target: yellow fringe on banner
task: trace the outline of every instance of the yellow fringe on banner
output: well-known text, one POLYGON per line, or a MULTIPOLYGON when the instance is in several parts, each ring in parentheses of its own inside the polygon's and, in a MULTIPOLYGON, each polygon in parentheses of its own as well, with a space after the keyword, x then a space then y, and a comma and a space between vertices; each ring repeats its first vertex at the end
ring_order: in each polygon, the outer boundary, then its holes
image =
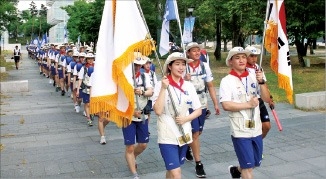
POLYGON ((284 89, 286 93, 287 98, 290 104, 293 104, 293 91, 290 84, 290 80, 288 76, 278 73, 277 72, 278 80, 278 87, 284 89))
POLYGON ((270 65, 272 70, 276 73, 278 73, 278 41, 277 43, 278 35, 278 28, 277 23, 276 23, 273 21, 268 21, 268 28, 266 29, 265 38, 265 47, 267 51, 271 53, 271 61, 270 65))
POLYGON ((113 61, 112 70, 112 77, 114 81, 124 92, 129 102, 128 108, 127 111, 123 112, 120 111, 116 109, 116 108, 111 111, 110 112, 110 121, 113 121, 119 126, 125 127, 131 123, 133 114, 134 112, 135 105, 134 94, 134 88, 128 81, 123 72, 128 65, 134 61, 134 52, 139 52, 143 55, 147 56, 151 54, 153 49, 152 43, 151 39, 146 39, 131 45, 131 46, 128 47, 124 53, 113 61))

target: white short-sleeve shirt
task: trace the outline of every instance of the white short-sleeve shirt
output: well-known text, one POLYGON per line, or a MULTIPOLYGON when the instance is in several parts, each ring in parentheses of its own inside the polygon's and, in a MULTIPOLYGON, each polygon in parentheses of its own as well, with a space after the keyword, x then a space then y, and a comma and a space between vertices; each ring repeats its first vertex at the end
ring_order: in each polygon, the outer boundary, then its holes
MULTIPOLYGON (((172 97, 180 113, 186 114, 187 117, 189 108, 196 110, 201 108, 201 104, 193 84, 185 80, 182 88, 185 92, 183 93, 178 89, 170 85, 169 88, 171 92, 172 97), (184 109, 188 112, 185 113, 184 109)), ((167 121, 167 119, 173 119, 174 114, 172 109, 171 111, 171 106, 172 102, 167 91, 165 93, 165 101, 163 114, 159 115, 157 121, 158 139, 158 143, 165 144, 171 144, 178 145, 178 142, 171 126, 167 121)), ((153 106, 154 106, 160 92, 162 83, 160 80, 155 86, 154 90, 153 99, 153 106)), ((191 122, 186 122, 183 126, 185 133, 191 133, 191 122)))

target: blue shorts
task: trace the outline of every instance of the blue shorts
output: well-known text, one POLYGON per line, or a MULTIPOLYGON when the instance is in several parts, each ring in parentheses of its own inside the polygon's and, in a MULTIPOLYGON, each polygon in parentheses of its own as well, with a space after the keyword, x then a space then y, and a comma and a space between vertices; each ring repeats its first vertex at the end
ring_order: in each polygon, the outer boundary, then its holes
POLYGON ((57 75, 56 71, 54 66, 51 66, 51 75, 54 75, 52 76, 57 75))
POLYGON ((82 92, 83 94, 82 95, 83 103, 89 103, 90 101, 90 95, 86 93, 82 92))
MULTIPOLYGON (((193 133, 198 132, 204 131, 203 130, 204 126, 206 117, 206 110, 208 109, 204 108, 206 109, 202 109, 202 114, 198 117, 194 119, 191 121, 192 131, 193 133)), ((193 110, 191 107, 189 110, 189 113, 192 113, 193 111, 193 110)))
POLYGON ((185 161, 186 152, 188 147, 188 145, 185 145, 181 147, 177 145, 171 144, 159 144, 161 155, 165 163, 166 170, 172 170, 180 167, 185 161))
POLYGON ((136 143, 147 143, 149 142, 148 125, 148 120, 145 120, 145 122, 139 121, 141 122, 138 122, 132 121, 130 125, 124 128, 122 128, 122 130, 124 138, 124 144, 127 145, 132 145, 136 143))
POLYGON ((58 70, 58 74, 60 80, 61 79, 63 78, 63 70, 58 70))
POLYGON ((250 138, 235 138, 231 136, 233 144, 239 163, 241 168, 244 169, 252 168, 261 166, 260 165, 262 160, 263 144, 262 135, 259 136, 250 138))
POLYGON ((79 97, 76 98, 82 99, 83 98, 83 94, 84 94, 82 91, 82 89, 79 89, 79 97))

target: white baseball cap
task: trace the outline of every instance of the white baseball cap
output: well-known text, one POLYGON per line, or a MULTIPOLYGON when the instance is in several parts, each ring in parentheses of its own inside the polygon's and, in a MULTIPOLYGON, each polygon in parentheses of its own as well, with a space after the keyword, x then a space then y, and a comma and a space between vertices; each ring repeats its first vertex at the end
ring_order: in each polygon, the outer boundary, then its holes
POLYGON ((244 49, 251 52, 251 54, 255 55, 259 55, 261 52, 261 50, 255 47, 251 46, 248 46, 244 49))

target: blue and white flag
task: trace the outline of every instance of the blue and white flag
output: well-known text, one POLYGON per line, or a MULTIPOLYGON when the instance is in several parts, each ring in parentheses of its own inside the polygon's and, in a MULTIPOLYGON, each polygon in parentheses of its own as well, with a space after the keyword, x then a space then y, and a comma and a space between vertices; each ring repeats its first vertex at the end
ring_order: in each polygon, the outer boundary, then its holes
POLYGON ((80 45, 80 35, 78 35, 78 37, 77 44, 79 48, 80 45))
POLYGON ((43 34, 42 39, 41 46, 43 46, 47 43, 47 39, 46 34, 43 34))
POLYGON ((186 45, 187 44, 193 41, 193 38, 192 33, 194 28, 195 18, 196 17, 187 17, 189 18, 185 18, 184 22, 184 26, 183 41, 186 45))
POLYGON ((165 13, 163 17, 163 20, 161 33, 160 42, 159 52, 161 56, 163 56, 169 52, 169 31, 170 33, 169 25, 169 21, 172 20, 178 20, 179 18, 178 9, 177 5, 176 0, 167 0, 166 2, 165 9, 165 13))
POLYGON ((67 28, 65 24, 64 29, 64 43, 68 43, 67 34, 67 28))

